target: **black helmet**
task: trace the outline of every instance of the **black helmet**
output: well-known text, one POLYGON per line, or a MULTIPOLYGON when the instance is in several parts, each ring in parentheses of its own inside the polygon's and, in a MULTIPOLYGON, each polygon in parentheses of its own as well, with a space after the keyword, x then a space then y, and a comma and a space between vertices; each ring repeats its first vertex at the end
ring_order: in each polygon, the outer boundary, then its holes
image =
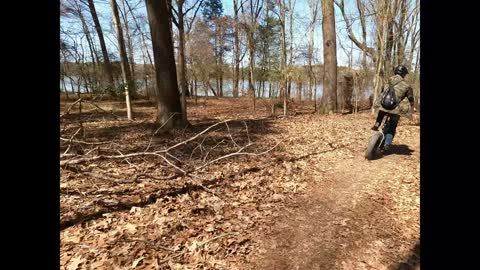
POLYGON ((397 65, 399 66, 395 67, 394 72, 395 75, 399 75, 403 77, 405 77, 406 74, 408 74, 408 71, 406 67, 402 65, 397 65))

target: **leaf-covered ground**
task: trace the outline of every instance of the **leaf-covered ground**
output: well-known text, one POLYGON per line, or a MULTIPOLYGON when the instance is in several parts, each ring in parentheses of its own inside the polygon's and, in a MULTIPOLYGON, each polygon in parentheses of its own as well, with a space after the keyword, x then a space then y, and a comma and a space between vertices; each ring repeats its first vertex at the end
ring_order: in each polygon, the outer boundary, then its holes
MULTIPOLYGON (((61 168, 60 196, 61 208, 61 269, 77 269, 411 269, 419 262, 419 187, 420 165, 419 126, 403 118, 398 127, 393 154, 368 162, 363 156, 374 118, 370 113, 320 116, 311 113, 313 105, 296 106, 297 115, 285 117, 268 117, 267 106, 258 101, 255 115, 248 100, 226 98, 203 100, 189 106, 189 118, 193 127, 152 136, 157 127, 153 122, 156 108, 147 102, 134 102, 136 121, 125 120, 125 112, 120 102, 96 102, 103 110, 83 104, 81 115, 76 107, 63 117, 60 126, 62 138, 69 139, 77 133, 71 141, 61 141, 62 160, 81 156, 125 154, 144 151, 150 143, 150 151, 166 148, 191 137, 218 121, 234 118, 227 127, 216 129, 171 152, 176 166, 189 169, 236 151, 243 146, 253 143, 247 152, 259 153, 281 143, 267 154, 259 156, 232 156, 198 170, 193 177, 184 177, 158 157, 145 156, 122 159, 102 159, 61 168)), ((61 103, 62 111, 66 110, 69 104, 61 103)))

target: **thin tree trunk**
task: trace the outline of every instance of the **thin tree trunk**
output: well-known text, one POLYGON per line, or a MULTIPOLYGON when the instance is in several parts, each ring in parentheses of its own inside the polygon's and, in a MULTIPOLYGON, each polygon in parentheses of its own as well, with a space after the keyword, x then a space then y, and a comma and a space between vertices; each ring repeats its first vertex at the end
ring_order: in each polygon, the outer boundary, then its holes
MULTIPOLYGON (((309 30, 310 37, 308 54, 309 78, 309 83, 310 99, 313 99, 313 87, 312 82, 314 74, 313 73, 312 63, 313 57, 314 37, 314 24, 312 21, 312 24, 309 30)), ((313 21, 315 21, 316 17, 316 10, 315 13, 313 21)))
MULTIPOLYGON (((129 28, 128 19, 128 15, 125 6, 125 2, 128 0, 122 0, 123 16, 124 25, 125 29, 125 34, 127 43, 128 51, 127 49, 132 79, 135 83, 135 77, 136 79, 135 72, 135 68, 133 48, 132 41, 129 28)), ((135 92, 135 89, 130 89, 130 92, 133 93, 135 92)))
POLYGON ((302 99, 302 92, 303 84, 300 80, 297 85, 298 86, 296 92, 297 90, 297 99, 299 103, 302 99))
POLYGON ((219 48, 220 46, 219 55, 219 96, 222 97, 223 97, 223 67, 224 61, 223 57, 224 53, 224 22, 220 20, 218 29, 219 31, 219 48))
POLYGON ((233 97, 238 97, 238 93, 239 91, 238 87, 239 81, 239 72, 240 52, 239 28, 238 25, 239 25, 238 14, 239 9, 238 8, 238 0, 234 0, 234 62, 233 83, 233 97))
POLYGON ((142 30, 136 18, 136 16, 134 16, 133 11, 130 5, 127 0, 125 2, 129 11, 132 15, 132 18, 135 24, 137 31, 139 31, 141 38, 143 46, 143 47, 151 65, 153 65, 153 61, 149 52, 147 44, 145 39, 145 35, 142 30))
MULTIPOLYGON (((293 0, 293 5, 291 0, 288 1, 289 5, 289 22, 290 42, 290 46, 289 50, 290 54, 289 61, 289 70, 291 70, 293 65, 293 39, 294 41, 293 34, 293 16, 296 0, 293 0)), ((288 98, 290 98, 291 94, 291 90, 292 80, 291 75, 289 75, 288 84, 288 98)))
POLYGON ((405 54, 404 39, 404 28, 407 12, 407 1, 401 1, 400 14, 399 24, 396 33, 397 31, 397 42, 396 46, 397 50, 396 58, 397 60, 395 64, 397 65, 402 64, 404 64, 405 60, 404 58, 405 54))
POLYGON ((114 23, 117 34, 117 39, 120 51, 121 65, 122 72, 124 81, 126 82, 125 92, 127 111, 127 116, 129 120, 133 120, 132 111, 130 96, 130 89, 134 89, 129 67, 128 62, 124 39, 119 16, 118 6, 116 0, 110 0, 112 11, 114 23))
POLYGON ((198 90, 197 85, 197 80, 198 79, 194 78, 194 89, 195 101, 195 105, 197 105, 197 99, 198 97, 197 88, 198 90))
POLYGON ((249 41, 249 84, 249 89, 251 96, 252 94, 253 102, 253 108, 254 112, 256 108, 255 99, 255 89, 254 68, 254 60, 255 62, 254 55, 254 51, 252 47, 254 45, 250 43, 254 41, 249 41))
POLYGON ((180 62, 179 60, 180 69, 179 73, 180 77, 181 99, 182 114, 182 118, 183 122, 187 123, 187 108, 186 103, 187 86, 186 70, 185 47, 185 40, 184 19, 184 15, 183 8, 184 0, 177 0, 178 14, 178 19, 179 41, 179 50, 180 62))
POLYGON ((286 9, 285 4, 285 0, 280 0, 280 16, 281 40, 282 53, 281 56, 281 72, 282 76, 281 77, 280 94, 283 98, 284 115, 286 115, 287 111, 287 79, 286 60, 287 56, 286 43, 286 36, 285 25, 286 23, 285 18, 286 9))
POLYGON ((87 44, 88 44, 91 57, 93 63, 96 64, 98 61, 98 57, 96 53, 93 48, 93 43, 88 26, 85 20, 82 12, 80 7, 78 7, 78 15, 80 19, 82 25, 83 31, 84 29, 85 36, 87 40, 87 44))

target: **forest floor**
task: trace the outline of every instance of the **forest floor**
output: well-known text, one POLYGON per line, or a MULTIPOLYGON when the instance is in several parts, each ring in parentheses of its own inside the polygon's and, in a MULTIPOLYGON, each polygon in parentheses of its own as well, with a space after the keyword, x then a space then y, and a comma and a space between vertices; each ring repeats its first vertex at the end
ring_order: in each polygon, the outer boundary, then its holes
MULTIPOLYGON (((368 269, 419 269, 420 177, 420 126, 409 119, 402 118, 398 126, 392 154, 370 161, 364 160, 364 152, 374 119, 370 113, 322 115, 313 114, 313 104, 296 105, 293 109, 298 113, 285 117, 269 117, 267 105, 258 100, 255 114, 248 99, 216 98, 189 102, 188 110, 191 127, 155 134, 155 107, 151 102, 137 101, 133 103, 135 121, 127 121, 123 103, 107 101, 95 102, 98 107, 82 102, 82 114, 76 106, 61 118, 61 153, 60 206, 61 240, 60 249, 61 269, 368 269), (213 127, 196 137, 203 130, 227 119, 233 120, 213 127)), ((65 112, 73 102, 61 101, 61 113, 65 112)))

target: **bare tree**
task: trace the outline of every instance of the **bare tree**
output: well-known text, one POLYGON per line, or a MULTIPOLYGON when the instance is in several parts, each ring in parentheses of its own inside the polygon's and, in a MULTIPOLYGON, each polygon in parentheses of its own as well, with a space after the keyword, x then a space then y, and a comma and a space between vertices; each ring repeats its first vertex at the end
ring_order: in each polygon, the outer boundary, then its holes
MULTIPOLYGON (((135 71, 134 54, 133 50, 132 37, 128 21, 128 13, 129 13, 126 8, 126 4, 127 0, 121 0, 122 4, 122 9, 120 13, 122 15, 123 23, 125 30, 125 34, 127 46, 127 53, 129 61, 129 65, 132 78, 135 82, 135 71)), ((135 89, 131 89, 131 93, 133 93, 135 89)))
POLYGON ((165 126, 165 128, 172 128, 176 119, 180 124, 187 124, 182 121, 182 117, 176 117, 171 114, 181 114, 182 110, 180 100, 177 81, 176 68, 174 56, 172 34, 169 20, 170 14, 168 9, 166 0, 146 0, 146 7, 149 21, 154 57, 156 75, 157 89, 157 121, 165 126))
POLYGON ((110 89, 113 90, 114 86, 114 83, 112 67, 110 62, 109 57, 104 38, 102 28, 99 21, 98 17, 93 0, 88 0, 88 4, 91 15, 92 16, 95 27, 99 40, 102 53, 103 57, 103 63, 105 74, 106 74, 110 89))
POLYGON ((284 115, 288 114, 287 113, 287 92, 286 94, 287 88, 287 62, 286 64, 287 59, 286 38, 286 29, 285 31, 286 25, 286 7, 285 0, 278 1, 280 13, 279 11, 279 16, 281 32, 281 45, 282 49, 281 56, 281 72, 282 76, 280 86, 280 94, 282 98, 283 96, 283 101, 284 115))
POLYGON ((125 41, 123 37, 123 33, 119 16, 118 6, 116 0, 110 0, 115 28, 116 29, 118 45, 120 50, 121 66, 123 78, 126 84, 125 87, 125 92, 127 111, 127 116, 129 120, 133 120, 131 103, 130 96, 130 89, 134 89, 133 83, 130 72, 126 50, 125 45, 125 41))
POLYGON ((239 24, 238 13, 239 11, 238 0, 234 0, 234 53, 233 62, 234 66, 233 75, 233 95, 234 97, 238 97, 239 89, 238 90, 239 84, 239 79, 240 49, 239 28, 239 24))
POLYGON ((312 65, 313 58, 314 44, 314 34, 317 18, 319 1, 315 0, 309 0, 308 2, 310 13, 311 21, 309 27, 309 33, 308 56, 308 63, 309 85, 309 98, 312 99, 314 98, 313 91, 314 87, 313 85, 314 75, 312 65))
POLYGON ((416 5, 409 17, 408 24, 408 29, 406 35, 404 46, 406 49, 408 40, 409 36, 410 38, 410 50, 408 54, 408 60, 406 60, 407 67, 409 70, 413 68, 414 54, 415 50, 417 47, 419 41, 420 33, 420 29, 417 28, 419 16, 419 0, 416 0, 415 3, 416 5))
POLYGON ((357 0, 357 7, 360 14, 359 18, 361 22, 362 30, 363 41, 359 41, 354 34, 351 20, 346 13, 345 9, 344 0, 335 1, 335 3, 339 8, 341 12, 348 30, 348 36, 356 46, 366 53, 370 57, 372 58, 373 62, 376 62, 376 52, 375 48, 367 46, 366 39, 366 29, 365 16, 366 18, 364 3, 363 5, 362 0, 357 0))
POLYGON ((296 2, 296 0, 293 0, 292 4, 292 0, 288 0, 289 21, 289 31, 290 41, 289 56, 288 71, 289 69, 288 76, 287 97, 290 98, 291 90, 292 75, 293 61, 294 56, 293 55, 293 47, 294 39, 293 32, 294 10, 296 2))
POLYGON ((185 0, 176 0, 177 10, 172 6, 171 10, 176 16, 172 16, 172 21, 178 29, 179 43, 179 64, 180 68, 179 73, 180 78, 181 100, 182 113, 183 121, 186 122, 187 120, 187 115, 186 98, 188 90, 186 65, 185 48, 186 41, 185 40, 185 17, 191 10, 195 9, 194 19, 203 1, 204 0, 196 0, 192 6, 184 10, 185 0))
POLYGON ((255 53, 256 49, 255 34, 257 26, 257 20, 263 7, 263 0, 248 0, 248 12, 245 12, 245 8, 242 1, 241 7, 242 11, 245 15, 244 27, 247 38, 248 49, 249 55, 249 91, 253 98, 253 105, 255 111, 255 75, 254 71, 255 67, 255 53))

